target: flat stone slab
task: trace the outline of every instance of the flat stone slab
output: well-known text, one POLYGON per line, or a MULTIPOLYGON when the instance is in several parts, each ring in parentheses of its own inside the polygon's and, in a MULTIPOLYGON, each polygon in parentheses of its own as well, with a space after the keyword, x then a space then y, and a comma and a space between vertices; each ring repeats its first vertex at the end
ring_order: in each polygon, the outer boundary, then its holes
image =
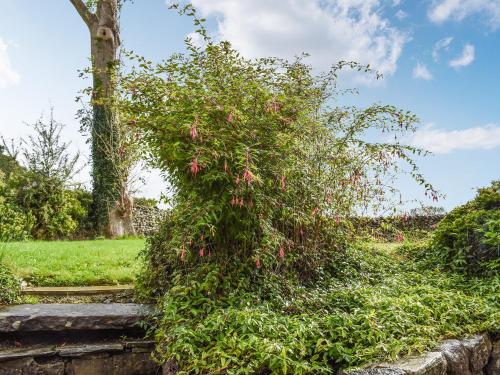
POLYGON ((91 354, 95 354, 100 353, 107 352, 107 353, 123 351, 124 345, 120 343, 108 343, 106 344, 95 344, 75 345, 67 346, 63 347, 58 350, 58 354, 63 357, 79 357, 91 354))
POLYGON ((446 375, 447 369, 447 363, 444 355, 440 352, 428 352, 418 356, 405 358, 394 363, 389 364, 385 364, 381 367, 391 367, 401 369, 408 375, 446 375))
POLYGON ((0 333, 25 332, 50 331, 68 331, 123 330, 139 328, 139 323, 154 311, 151 305, 124 303, 117 303, 103 304, 90 304, 28 304, 8 306, 0 309, 0 333))
POLYGON ((12 360, 29 357, 33 357, 34 358, 42 356, 49 356, 57 354, 53 347, 40 347, 42 348, 20 349, 16 349, 4 350, 0 351, 0 361, 12 360))
POLYGON ((131 283, 126 285, 99 286, 79 287, 31 287, 25 288, 21 290, 21 294, 28 295, 41 295, 48 296, 52 295, 56 296, 77 295, 91 295, 108 294, 119 293, 128 291, 133 290, 134 287, 131 283))

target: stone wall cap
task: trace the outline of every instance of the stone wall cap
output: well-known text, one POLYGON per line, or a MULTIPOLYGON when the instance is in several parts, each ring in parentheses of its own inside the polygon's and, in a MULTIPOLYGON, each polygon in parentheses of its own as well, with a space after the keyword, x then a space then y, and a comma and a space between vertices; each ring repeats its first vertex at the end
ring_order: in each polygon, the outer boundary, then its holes
POLYGON ((98 330, 109 330, 138 328, 140 322, 153 312, 153 306, 141 304, 114 303, 108 304, 90 303, 92 304, 29 304, 8 306, 0 310, 0 333, 19 332, 53 331, 98 330))
POLYGON ((118 343, 107 343, 103 344, 93 344, 75 345, 62 347, 58 350, 58 354, 63 357, 79 357, 87 355, 106 352, 106 353, 113 352, 121 352, 124 348, 122 344, 118 343))
POLYGON ((9 349, 0 351, 0 362, 5 361, 18 359, 30 357, 32 358, 46 356, 51 356, 56 354, 58 352, 52 347, 38 347, 40 348, 18 349, 9 349))
POLYGON ((387 363, 380 365, 383 367, 387 367, 398 368, 404 371, 405 374, 410 375, 446 375, 447 365, 446 360, 441 352, 427 352, 420 355, 405 358, 393 363, 387 363))

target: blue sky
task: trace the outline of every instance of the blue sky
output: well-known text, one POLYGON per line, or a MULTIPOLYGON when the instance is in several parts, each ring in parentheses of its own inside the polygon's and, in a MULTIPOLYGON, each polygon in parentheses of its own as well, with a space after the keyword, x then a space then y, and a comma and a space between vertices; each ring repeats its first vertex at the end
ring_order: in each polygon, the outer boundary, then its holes
MULTIPOLYGON (((434 151, 435 155, 419 162, 423 172, 447 198, 438 203, 448 209, 466 201, 474 195, 474 189, 500 177, 500 4, 500 0, 196 0, 193 4, 207 17, 209 31, 217 38, 228 39, 248 57, 273 55, 289 57, 305 52, 311 53, 310 63, 322 70, 341 58, 371 64, 385 74, 380 83, 356 79, 352 83, 360 88, 360 95, 348 101, 361 106, 376 102, 389 103, 413 111, 421 120, 420 130, 408 142, 434 151)), ((67 0, 38 1, 34 0, 0 0, 0 133, 8 138, 25 135, 30 131, 23 122, 33 122, 53 104, 57 119, 67 125, 63 135, 87 156, 88 151, 74 116, 78 106, 74 100, 79 90, 89 84, 77 76, 77 70, 88 66, 89 38, 87 29, 67 0)), ((164 0, 136 0, 125 4, 121 19, 123 46, 153 60, 160 60, 183 48, 183 40, 192 30, 191 21, 168 10, 164 0)), ((157 197, 166 186, 155 172, 148 175, 143 194, 157 197)), ((400 185, 408 198, 424 198, 421 191, 404 179, 400 185)), ((88 183, 88 173, 82 173, 79 179, 88 183)))

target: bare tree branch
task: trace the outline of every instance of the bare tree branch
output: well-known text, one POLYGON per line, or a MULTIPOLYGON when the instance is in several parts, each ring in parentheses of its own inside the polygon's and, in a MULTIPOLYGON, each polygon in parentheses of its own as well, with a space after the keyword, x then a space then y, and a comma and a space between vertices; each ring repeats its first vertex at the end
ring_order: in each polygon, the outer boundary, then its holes
POLYGON ((89 10, 82 0, 70 0, 70 1, 73 5, 81 17, 90 29, 93 25, 97 23, 97 16, 91 12, 89 10))

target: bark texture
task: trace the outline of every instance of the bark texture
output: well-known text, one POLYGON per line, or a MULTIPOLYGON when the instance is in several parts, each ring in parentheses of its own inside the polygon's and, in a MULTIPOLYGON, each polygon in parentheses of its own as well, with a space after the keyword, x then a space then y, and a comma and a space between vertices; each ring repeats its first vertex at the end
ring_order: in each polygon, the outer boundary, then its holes
POLYGON ((118 120, 112 106, 112 100, 115 89, 115 78, 118 65, 118 53, 120 45, 119 26, 118 18, 119 14, 118 0, 97 0, 95 4, 95 12, 92 12, 82 0, 69 0, 73 5, 87 26, 90 32, 93 81, 92 103, 93 107, 93 121, 91 133, 92 139, 93 216, 97 232, 112 237, 135 234, 132 219, 133 200, 129 197, 127 189, 128 170, 125 170, 121 164, 121 156, 120 147, 121 143, 118 120))

